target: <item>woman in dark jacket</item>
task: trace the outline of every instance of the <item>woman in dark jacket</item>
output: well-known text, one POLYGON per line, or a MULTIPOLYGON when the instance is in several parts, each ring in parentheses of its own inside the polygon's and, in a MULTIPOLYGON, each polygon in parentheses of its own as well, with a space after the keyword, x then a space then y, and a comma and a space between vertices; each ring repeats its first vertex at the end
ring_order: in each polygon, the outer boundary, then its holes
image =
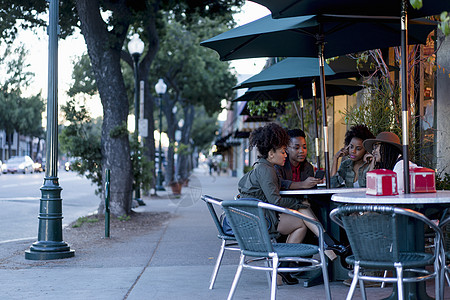
MULTIPOLYGON (((256 198, 265 202, 279 206, 297 210, 304 214, 316 219, 314 215, 307 204, 302 203, 293 198, 282 198, 280 194, 281 183, 274 166, 276 165, 283 166, 287 157, 286 148, 289 142, 289 137, 284 129, 280 126, 274 123, 270 123, 265 126, 254 130, 250 136, 250 147, 256 147, 259 153, 259 158, 254 168, 242 177, 238 184, 241 199, 242 198, 256 198)), ((291 215, 283 214, 278 215, 274 212, 270 212, 267 216, 272 224, 271 229, 284 235, 288 235, 286 243, 301 243, 307 233, 308 223, 291 215)), ((290 278, 289 274, 285 273, 279 273, 283 277, 283 281, 289 284, 294 284, 299 282, 294 278, 290 278)), ((326 254, 332 259, 336 257, 334 253, 330 251, 326 254)), ((313 233, 318 236, 317 228, 310 226, 313 233)), ((325 241, 330 246, 334 245, 334 241, 330 239, 329 243, 325 241)))

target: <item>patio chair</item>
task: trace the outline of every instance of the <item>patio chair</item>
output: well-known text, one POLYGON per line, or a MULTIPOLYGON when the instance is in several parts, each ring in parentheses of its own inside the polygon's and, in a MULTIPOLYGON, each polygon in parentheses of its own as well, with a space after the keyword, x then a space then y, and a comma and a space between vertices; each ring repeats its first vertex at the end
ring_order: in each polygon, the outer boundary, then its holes
POLYGON ((435 279, 436 300, 444 296, 439 288, 441 284, 440 250, 441 244, 441 231, 438 226, 422 214, 409 209, 378 205, 356 205, 354 206, 343 206, 335 209, 329 214, 332 220, 345 229, 354 255, 345 258, 348 263, 354 266, 354 270, 349 272, 349 276, 353 278, 346 300, 352 299, 358 280, 360 285, 363 299, 367 299, 363 281, 372 281, 397 283, 397 289, 398 299, 404 299, 403 283, 410 283, 435 279), (423 251, 409 252, 403 250, 405 238, 408 232, 406 228, 406 224, 424 224, 435 232, 434 247, 434 254, 423 251), (383 277, 363 275, 366 269, 373 270, 392 270, 392 276, 383 277), (433 265, 433 270, 428 270, 424 267, 433 265))
POLYGON ((209 289, 213 289, 216 278, 224 255, 225 250, 238 251, 240 250, 235 237, 231 235, 226 234, 223 229, 221 221, 218 216, 213 206, 221 207, 222 200, 206 195, 202 195, 201 198, 206 204, 213 220, 217 228, 218 232, 218 238, 221 239, 221 246, 219 252, 212 275, 210 281, 209 289))
POLYGON ((448 285, 450 286, 450 264, 446 262, 450 261, 450 216, 449 216, 444 219, 444 220, 440 222, 439 226, 441 229, 443 233, 443 249, 444 253, 443 258, 443 276, 444 276, 446 280, 448 285))
POLYGON ((272 275, 270 280, 271 298, 272 300, 276 299, 276 294, 277 288, 276 284, 278 272, 292 272, 307 271, 317 269, 322 269, 323 278, 326 292, 326 299, 331 299, 326 261, 324 253, 323 228, 319 222, 293 210, 280 207, 253 199, 242 198, 238 201, 223 201, 222 206, 235 235, 241 250, 239 265, 228 296, 228 300, 232 299, 240 278, 243 268, 265 271, 272 275), (268 229, 268 225, 264 213, 265 210, 272 210, 278 213, 285 213, 299 218, 309 222, 318 227, 319 231, 319 246, 306 244, 293 244, 272 242, 268 229), (297 267, 278 267, 281 261, 307 262, 312 265, 297 267), (320 261, 310 257, 319 252, 320 261), (265 264, 261 265, 262 260, 265 264))

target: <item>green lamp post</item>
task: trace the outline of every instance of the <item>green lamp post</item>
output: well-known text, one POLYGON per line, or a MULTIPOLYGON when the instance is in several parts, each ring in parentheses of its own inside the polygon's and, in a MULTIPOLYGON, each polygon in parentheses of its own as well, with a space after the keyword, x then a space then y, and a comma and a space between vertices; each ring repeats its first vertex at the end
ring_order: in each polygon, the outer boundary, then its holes
POLYGON ((159 141, 159 158, 158 167, 159 165, 157 176, 157 181, 156 190, 159 191, 165 191, 165 189, 163 185, 162 166, 162 143, 161 139, 162 135, 162 98, 166 91, 167 87, 167 86, 162 78, 160 78, 155 86, 155 90, 156 92, 159 96, 159 128, 160 126, 159 131, 160 136, 159 141))
POLYGON ((59 180, 57 176, 58 146, 58 101, 57 97, 58 89, 58 27, 59 1, 55 0, 49 0, 49 24, 48 28, 49 40, 48 69, 48 84, 47 117, 46 156, 47 163, 43 186, 40 188, 41 193, 39 218, 38 241, 33 244, 30 249, 25 251, 25 258, 32 260, 47 260, 67 258, 74 256, 74 250, 71 250, 69 245, 63 241, 62 232, 62 205, 61 192, 62 188, 59 185, 59 180))
MULTIPOLYGON (((135 120, 135 129, 134 133, 137 145, 139 142, 139 59, 144 50, 145 45, 143 41, 140 39, 138 34, 136 32, 128 44, 128 49, 133 59, 134 65, 135 88, 134 92, 135 120)), ((139 205, 145 205, 145 202, 141 199, 140 192, 140 186, 138 183, 137 179, 135 179, 136 183, 135 194, 135 199, 139 205)))

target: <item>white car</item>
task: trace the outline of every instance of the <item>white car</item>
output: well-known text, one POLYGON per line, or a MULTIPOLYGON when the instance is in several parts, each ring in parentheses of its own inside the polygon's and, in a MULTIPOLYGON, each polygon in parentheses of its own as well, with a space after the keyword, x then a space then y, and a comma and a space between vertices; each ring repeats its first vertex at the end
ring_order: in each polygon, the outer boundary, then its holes
POLYGON ((24 174, 29 173, 33 173, 34 171, 33 160, 28 156, 16 156, 11 158, 4 163, 2 167, 2 172, 5 173, 14 173, 19 172, 24 174))

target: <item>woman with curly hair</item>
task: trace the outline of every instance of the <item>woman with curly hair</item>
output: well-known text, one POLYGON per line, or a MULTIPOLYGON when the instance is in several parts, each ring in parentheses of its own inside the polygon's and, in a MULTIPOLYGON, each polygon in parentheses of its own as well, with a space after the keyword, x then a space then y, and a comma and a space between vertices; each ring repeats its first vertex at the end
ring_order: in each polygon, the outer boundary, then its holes
POLYGON ((341 149, 334 155, 331 171, 331 178, 330 187, 337 187, 343 186, 348 187, 366 187, 366 174, 370 169, 369 163, 365 162, 364 158, 367 153, 362 143, 367 139, 372 139, 375 137, 365 125, 354 125, 346 133, 344 143, 345 143, 345 147, 341 149), (339 157, 348 156, 348 159, 342 161, 339 169, 337 169, 339 157))
MULTIPOLYGON (((252 132, 250 136, 250 148, 256 147, 259 153, 257 162, 255 162, 254 168, 243 176, 238 183, 238 188, 240 193, 239 198, 256 198, 262 201, 279 206, 297 210, 306 215, 312 218, 317 219, 309 207, 309 203, 302 203, 293 198, 282 198, 280 195, 281 182, 274 165, 283 166, 287 157, 286 148, 290 139, 285 129, 274 123, 270 123, 265 126, 257 129, 252 132)), ((286 214, 277 215, 274 211, 268 211, 266 216, 270 222, 270 232, 278 232, 283 235, 288 235, 286 243, 300 243, 304 238, 307 232, 308 226, 315 235, 318 236, 317 228, 302 220, 293 216, 286 214)), ((297 279, 293 278, 287 273, 279 273, 283 281, 288 284, 294 284, 299 283, 297 279)), ((327 255, 332 259, 337 257, 332 251, 327 251, 327 255)), ((330 239, 329 243, 325 240, 328 245, 334 245, 334 241, 330 239)))

